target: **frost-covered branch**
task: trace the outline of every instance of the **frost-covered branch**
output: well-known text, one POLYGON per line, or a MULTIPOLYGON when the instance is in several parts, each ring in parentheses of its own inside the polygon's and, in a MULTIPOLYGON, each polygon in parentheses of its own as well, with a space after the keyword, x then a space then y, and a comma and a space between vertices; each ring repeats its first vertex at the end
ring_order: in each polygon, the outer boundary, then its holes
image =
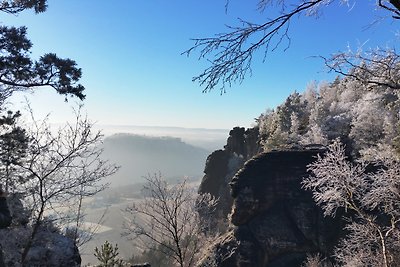
MULTIPOLYGON (((349 4, 349 0, 310 0, 298 1, 276 0, 259 0, 257 6, 257 10, 267 14, 272 8, 277 9, 276 13, 271 12, 273 15, 261 23, 256 23, 240 19, 237 26, 227 26, 227 31, 217 34, 212 37, 198 38, 193 39, 194 45, 183 53, 187 55, 193 54, 195 50, 199 50, 199 59, 207 58, 210 66, 197 76, 193 77, 193 81, 198 82, 204 88, 202 92, 208 92, 218 86, 222 93, 225 92, 225 88, 236 82, 242 82, 246 76, 252 74, 252 63, 255 53, 260 50, 264 52, 264 61, 269 52, 273 51, 283 44, 286 50, 290 45, 291 41, 289 33, 291 20, 296 17, 305 16, 311 16, 318 17, 323 10, 334 3, 349 4)), ((391 0, 389 1, 379 0, 376 5, 380 8, 392 13, 394 19, 400 19, 400 4, 399 0, 391 0)), ((226 8, 228 11, 229 0, 227 0, 226 8)), ((362 1, 358 1, 363 5, 367 4, 362 1)))
MULTIPOLYGON (((101 183, 101 179, 116 172, 118 168, 101 158, 102 149, 98 147, 102 140, 102 136, 100 132, 93 132, 93 126, 87 118, 83 117, 79 108, 76 112, 76 119, 74 123, 68 124, 54 133, 46 120, 41 122, 34 119, 34 123, 29 137, 30 141, 27 151, 27 155, 24 161, 19 167, 24 170, 29 179, 22 187, 26 197, 26 203, 30 205, 32 213, 32 232, 22 254, 22 262, 24 262, 41 224, 46 214, 58 214, 60 209, 75 199, 91 196, 103 190, 107 185, 101 183)), ((52 220, 59 220, 61 216, 58 216, 52 220)))
POLYGON ((329 71, 332 71, 344 76, 353 78, 369 87, 375 86, 391 88, 392 89, 400 89, 400 57, 394 49, 376 49, 365 53, 361 51, 353 52, 352 51, 335 54, 330 58, 321 57, 324 61, 329 71))
POLYGON ((343 209, 346 213, 350 222, 345 228, 350 232, 342 241, 336 251, 336 258, 345 266, 398 266, 400 260, 397 256, 397 252, 400 248, 400 231, 399 227, 400 215, 400 182, 398 178, 400 173, 400 162, 388 154, 383 154, 375 153, 378 157, 372 162, 359 161, 355 163, 347 160, 344 148, 337 139, 328 148, 327 153, 323 156, 319 156, 317 160, 308 166, 312 175, 303 181, 304 188, 312 191, 314 200, 324 211, 324 215, 335 216, 338 209, 343 209))
POLYGON ((221 85, 221 93, 224 92, 226 85, 231 85, 232 82, 239 82, 243 81, 247 74, 251 74, 251 65, 254 53, 260 49, 264 49, 265 55, 270 50, 275 50, 285 39, 287 42, 287 48, 290 44, 290 38, 288 34, 291 19, 295 16, 309 12, 325 0, 315 0, 311 1, 303 1, 289 10, 285 10, 285 12, 278 16, 261 24, 258 24, 239 19, 241 26, 228 26, 229 32, 217 34, 213 37, 205 38, 198 38, 194 39, 195 45, 183 53, 189 55, 197 49, 201 49, 199 58, 203 58, 209 55, 213 57, 211 64, 203 73, 193 78, 193 81, 199 82, 201 86, 205 87, 203 92, 207 92, 213 89, 218 85, 221 85))
POLYGON ((216 200, 208 194, 199 195, 184 181, 175 185, 170 185, 164 180, 160 174, 156 175, 147 177, 147 183, 144 188, 143 192, 145 196, 143 200, 138 203, 134 203, 126 209, 127 220, 125 224, 126 236, 131 239, 138 240, 144 248, 152 249, 157 248, 168 257, 172 257, 177 264, 182 267, 187 267, 194 266, 200 250, 206 241, 205 232, 200 215, 210 217, 216 206, 216 200))

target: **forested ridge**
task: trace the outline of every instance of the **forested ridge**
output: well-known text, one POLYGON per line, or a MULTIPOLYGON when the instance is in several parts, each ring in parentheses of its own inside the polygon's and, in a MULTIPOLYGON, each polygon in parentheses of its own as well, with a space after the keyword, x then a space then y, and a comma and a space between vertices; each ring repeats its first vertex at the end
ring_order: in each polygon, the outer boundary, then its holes
POLYGON ((390 87, 378 86, 367 86, 362 82, 350 77, 338 77, 332 82, 313 82, 309 84, 303 93, 294 92, 280 105, 276 109, 268 110, 257 119, 261 142, 265 150, 288 148, 292 146, 317 144, 326 145, 331 141, 338 138, 347 145, 353 155, 358 156, 371 147, 382 146, 388 146, 394 149, 399 150, 399 103, 399 91, 390 87))

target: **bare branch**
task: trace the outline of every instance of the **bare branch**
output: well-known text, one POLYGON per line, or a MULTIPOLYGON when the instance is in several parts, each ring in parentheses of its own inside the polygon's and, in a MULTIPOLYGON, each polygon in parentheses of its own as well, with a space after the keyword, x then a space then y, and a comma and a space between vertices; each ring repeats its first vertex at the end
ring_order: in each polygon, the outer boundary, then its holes
POLYGON ((206 195, 198 197, 185 181, 172 186, 167 184, 162 178, 160 174, 147 177, 147 183, 144 189, 145 198, 140 202, 133 204, 126 209, 127 215, 127 220, 125 224, 126 237, 138 240, 144 248, 151 249, 157 248, 168 257, 172 257, 177 264, 182 267, 187 267, 194 266, 196 259, 204 241, 204 230, 201 226, 200 221, 199 209, 203 209, 204 216, 206 210, 210 213, 214 211, 216 203, 215 199, 210 196, 206 195))
POLYGON ((400 230, 398 226, 400 219, 400 196, 399 192, 400 182, 398 178, 400 174, 400 164, 396 159, 389 156, 380 157, 376 162, 365 162, 361 159, 359 163, 349 162, 344 155, 344 147, 337 140, 328 147, 328 151, 324 157, 320 157, 308 167, 313 175, 303 181, 304 187, 313 191, 313 195, 315 202, 323 208, 324 214, 334 216, 337 209, 352 210, 348 214, 350 223, 346 227, 349 233, 337 248, 335 253, 338 261, 346 266, 397 266, 394 257, 400 248, 400 230), (377 163, 376 170, 367 172, 366 166, 377 163))
POLYGON ((378 6, 384 9, 389 11, 389 12, 393 13, 392 17, 395 19, 400 19, 400 1, 398 0, 389 0, 390 4, 394 7, 391 7, 385 4, 384 2, 388 2, 383 0, 378 0, 378 6))
MULTIPOLYGON (((308 12, 321 3, 326 1, 320 0, 313 1, 304 1, 289 11, 281 15, 262 24, 257 24, 242 20, 239 20, 241 25, 236 27, 228 26, 230 32, 217 34, 215 37, 194 39, 195 45, 183 53, 189 55, 196 49, 201 49, 199 58, 203 58, 209 55, 213 55, 213 59, 210 61, 211 66, 198 76, 194 77, 193 80, 199 82, 201 86, 205 86, 204 93, 214 89, 217 85, 221 85, 221 93, 225 92, 225 86, 229 85, 233 82, 242 82, 246 75, 251 74, 251 65, 254 52, 262 48, 265 48, 265 55, 270 50, 275 50, 285 39, 290 45, 290 39, 288 35, 290 20, 296 15, 300 15, 308 12)), ((266 7, 264 1, 261 1, 261 7, 266 7)))
POLYGON ((370 88, 375 87, 385 87, 393 89, 400 89, 400 57, 395 50, 387 49, 376 49, 364 53, 361 51, 354 52, 350 51, 336 54, 329 58, 321 57, 329 71, 332 71, 341 75, 355 79, 370 88))
MULTIPOLYGON (((26 201, 31 205, 33 230, 27 244, 24 249, 22 256, 22 262, 24 262, 37 233, 45 214, 58 215, 52 220, 64 220, 65 218, 60 211, 60 207, 66 203, 70 203, 75 199, 82 200, 83 197, 92 196, 105 188, 107 184, 101 184, 101 179, 116 172, 119 168, 101 159, 102 150, 98 146, 102 140, 102 135, 98 132, 93 134, 92 129, 93 125, 87 118, 83 117, 79 108, 74 115, 76 115, 75 122, 66 126, 54 134, 46 120, 39 124, 36 120, 30 133, 30 143, 25 161, 21 162, 18 166, 25 171, 30 178, 22 187, 24 192, 31 192, 26 197, 26 201)), ((80 211, 78 211, 77 225, 82 217, 80 211)))
MULTIPOLYGON (((328 1, 324 0, 311 0, 299 1, 295 4, 291 4, 284 0, 258 0, 257 9, 261 12, 266 12, 270 6, 278 10, 279 14, 270 19, 266 19, 266 23, 254 23, 239 19, 240 26, 227 26, 228 30, 227 32, 217 34, 213 37, 205 38, 193 38, 194 46, 182 53, 188 56, 198 49, 199 51, 199 59, 208 58, 210 66, 204 70, 201 74, 192 78, 192 80, 198 82, 204 88, 202 92, 208 92, 214 88, 219 87, 221 94, 225 92, 226 88, 236 82, 240 83, 244 80, 246 76, 252 74, 252 61, 256 51, 260 50, 264 50, 264 62, 266 59, 266 55, 280 46, 286 44, 285 51, 290 45, 291 40, 289 34, 290 23, 295 16, 311 16, 318 17, 323 7, 326 7, 337 1, 333 0, 328 1)), ((400 0, 378 0, 377 6, 394 14, 393 18, 400 19, 400 0)), ((340 3, 344 4, 348 4, 349 0, 341 0, 340 3)), ((226 10, 229 3, 229 0, 226 3, 226 10)))

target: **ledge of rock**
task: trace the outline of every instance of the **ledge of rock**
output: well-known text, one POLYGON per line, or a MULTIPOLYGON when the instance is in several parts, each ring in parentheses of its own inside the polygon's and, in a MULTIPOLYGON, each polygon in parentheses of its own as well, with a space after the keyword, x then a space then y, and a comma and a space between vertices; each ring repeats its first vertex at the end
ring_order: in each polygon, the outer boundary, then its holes
POLYGON ((301 184, 303 177, 307 176, 307 165, 311 163, 319 153, 325 151, 320 149, 306 149, 302 150, 275 151, 261 154, 246 162, 243 168, 237 172, 230 183, 233 200, 233 205, 230 218, 233 225, 230 230, 219 238, 207 251, 198 266, 234 266, 271 267, 300 266, 306 258, 307 254, 321 253, 323 255, 330 255, 342 233, 343 223, 340 219, 336 219, 324 217, 321 209, 314 203, 311 193, 302 189, 301 184))

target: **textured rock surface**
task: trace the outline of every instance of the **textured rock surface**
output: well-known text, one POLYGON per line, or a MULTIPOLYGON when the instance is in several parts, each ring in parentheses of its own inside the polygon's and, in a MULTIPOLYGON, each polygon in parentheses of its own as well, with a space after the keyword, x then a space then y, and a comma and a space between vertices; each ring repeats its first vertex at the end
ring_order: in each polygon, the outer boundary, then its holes
MULTIPOLYGON (((45 267, 70 267, 81 266, 81 258, 77 247, 72 240, 60 233, 58 229, 50 222, 44 221, 39 228, 35 239, 27 256, 25 266, 30 267, 38 266, 45 267)), ((23 207, 20 194, 13 194, 8 197, 8 206, 13 217, 13 221, 11 226, 5 229, 0 229, 0 245, 3 249, 6 266, 11 267, 18 267, 22 266, 20 262, 22 256, 22 252, 32 233, 32 227, 28 223, 30 214, 27 209, 23 207)))
POLYGON ((235 175, 230 184, 232 190, 233 204, 231 218, 232 228, 215 242, 208 250, 200 262, 199 266, 236 266, 268 267, 300 266, 305 259, 307 254, 319 252, 325 255, 329 255, 341 234, 342 222, 337 219, 325 218, 320 208, 315 205, 310 192, 304 191, 301 187, 301 179, 307 175, 307 166, 321 150, 295 150, 290 151, 278 151, 261 154, 248 161, 240 171, 235 175))
POLYGON ((231 130, 225 146, 223 150, 218 150, 209 155, 207 159, 202 182, 199 188, 199 193, 209 193, 211 194, 220 200, 217 208, 218 212, 218 216, 220 220, 227 220, 227 216, 230 212, 232 207, 233 199, 230 194, 229 184, 232 178, 235 174, 243 165, 246 160, 252 157, 262 150, 258 142, 258 128, 252 128, 245 130, 245 128, 237 127, 231 130))
MULTIPOLYGON (((81 265, 81 258, 78 249, 75 245, 72 240, 53 230, 41 228, 28 254, 26 262, 26 266, 60 267, 72 267, 81 265)), ((23 247, 31 232, 30 227, 16 226, 9 228, 0 230, 0 242, 3 249, 6 266, 13 266, 17 267, 21 266, 20 261, 23 247)))

